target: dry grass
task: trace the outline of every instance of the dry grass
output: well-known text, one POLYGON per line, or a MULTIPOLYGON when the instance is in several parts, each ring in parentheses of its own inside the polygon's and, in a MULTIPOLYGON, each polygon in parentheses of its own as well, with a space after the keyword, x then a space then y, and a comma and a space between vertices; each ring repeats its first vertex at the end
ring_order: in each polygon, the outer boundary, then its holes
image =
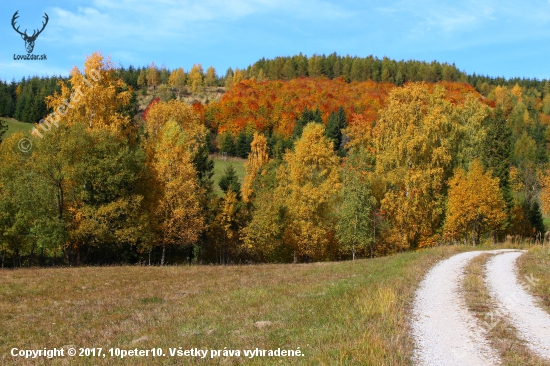
MULTIPOLYGON (((0 270, 0 364, 14 362, 9 353, 12 347, 23 349, 60 347, 64 346, 139 349, 159 347, 167 354, 170 347, 209 349, 295 349, 299 347, 306 356, 290 358, 252 358, 237 357, 212 359, 185 358, 135 358, 130 360, 79 358, 78 364, 195 364, 252 365, 280 363, 285 364, 324 365, 409 365, 413 350, 413 342, 409 335, 408 316, 415 289, 427 270, 437 261, 466 248, 446 247, 402 254, 371 260, 295 265, 169 267, 106 267, 0 270)), ((59 364, 77 360, 57 359, 52 363, 59 364)))
POLYGON ((505 318, 496 316, 494 303, 493 303, 483 279, 484 275, 484 265, 491 256, 487 254, 482 254, 472 260, 466 269, 463 285, 463 289, 467 305, 470 311, 474 313, 478 319, 479 323, 489 330, 488 334, 490 342, 494 349, 499 353, 504 365, 515 365, 519 366, 528 365, 547 365, 546 361, 533 355, 521 340, 517 338, 516 331, 505 318))
POLYGON ((526 283, 526 288, 539 300, 539 304, 550 314, 550 246, 546 245, 547 246, 536 246, 532 248, 518 259, 518 265, 521 278, 525 278, 525 276, 533 279, 531 284, 526 283))

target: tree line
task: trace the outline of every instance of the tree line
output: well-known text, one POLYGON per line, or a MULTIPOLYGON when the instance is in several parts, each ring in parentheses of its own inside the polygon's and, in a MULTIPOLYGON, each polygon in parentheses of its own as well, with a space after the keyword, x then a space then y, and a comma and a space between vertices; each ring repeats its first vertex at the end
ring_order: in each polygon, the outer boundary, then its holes
POLYGON ((45 98, 45 107, 54 110, 78 90, 80 96, 55 126, 49 119, 39 127, 42 137, 33 136, 31 151, 20 151, 19 140, 30 137, 17 133, 0 143, 0 263, 4 266, 135 263, 148 264, 185 263, 213 263, 304 262, 378 256, 418 248, 456 243, 478 244, 484 240, 503 240, 507 234, 534 238, 545 231, 542 213, 550 211, 550 184, 547 147, 549 141, 544 99, 527 86, 495 86, 490 97, 482 97, 476 90, 461 83, 426 84, 422 82, 379 88, 373 81, 347 85, 341 78, 333 80, 301 79, 294 81, 241 81, 221 101, 204 106, 190 105, 177 98, 152 102, 141 122, 128 113, 134 94, 122 78, 118 68, 95 53, 86 60, 84 70, 74 69, 70 79, 60 84, 59 91, 45 98), (246 156, 246 177, 241 183, 229 167, 219 183, 223 196, 214 194, 212 146, 246 156), (288 110, 276 108, 278 98, 294 109, 288 110), (265 123, 253 118, 266 112, 265 123), (287 93, 300 102, 287 100, 287 93), (277 124, 269 122, 278 115, 277 124))
MULTIPOLYGON (((408 60, 395 61, 385 57, 381 59, 373 56, 361 57, 347 55, 343 56, 337 54, 308 56, 300 54, 298 55, 268 59, 263 58, 244 68, 229 68, 221 76, 212 65, 205 70, 200 64, 195 64, 187 71, 180 67, 172 70, 163 65, 159 67, 153 61, 150 65, 138 67, 118 65, 115 69, 116 74, 135 92, 140 91, 145 94, 151 90, 164 101, 181 97, 182 93, 200 93, 207 87, 224 87, 229 89, 243 80, 267 81, 284 80, 306 77, 334 79, 341 78, 347 82, 363 82, 368 80, 400 86, 408 82, 423 82, 434 83, 443 81, 468 83, 486 97, 490 97, 497 86, 510 87, 517 85, 542 99, 550 94, 550 81, 543 79, 491 77, 483 75, 469 74, 459 70, 454 64, 408 60)), ((67 82, 67 78, 59 76, 47 77, 35 77, 24 78, 20 81, 0 81, 0 116, 11 117, 24 122, 38 122, 45 114, 50 112, 44 103, 44 99, 59 90, 59 81, 67 82)), ((137 110, 137 101, 135 97, 128 109, 137 110)), ((550 111, 550 104, 547 100, 547 110, 550 111)))

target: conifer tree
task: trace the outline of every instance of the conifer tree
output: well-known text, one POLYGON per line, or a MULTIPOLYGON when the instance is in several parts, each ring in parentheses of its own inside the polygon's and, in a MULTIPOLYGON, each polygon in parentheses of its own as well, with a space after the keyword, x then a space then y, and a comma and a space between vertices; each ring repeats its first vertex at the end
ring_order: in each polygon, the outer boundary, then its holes
POLYGON ((499 179, 499 185, 503 193, 503 196, 507 204, 509 210, 512 205, 512 193, 510 189, 510 178, 509 173, 511 162, 511 132, 507 125, 501 108, 497 107, 492 114, 487 117, 485 122, 486 128, 486 139, 482 156, 482 162, 486 168, 492 170, 494 176, 499 179))
POLYGON ((220 189, 225 193, 231 191, 240 196, 241 187, 235 170, 232 164, 229 164, 224 171, 224 175, 220 178, 219 185, 220 189))
POLYGON ((235 156, 235 145, 233 136, 230 132, 226 132, 222 137, 221 150, 222 153, 226 153, 231 156, 235 156))
POLYGON ((4 134, 5 134, 8 129, 8 126, 4 121, 0 119, 0 143, 2 143, 4 134))
POLYGON ((339 152, 342 156, 343 148, 342 144, 343 138, 342 130, 346 128, 347 126, 346 116, 343 107, 340 106, 337 112, 331 112, 328 119, 325 132, 325 136, 329 139, 333 141, 334 145, 334 150, 339 152))
POLYGON ((236 155, 237 156, 241 158, 245 159, 247 158, 249 153, 250 153, 250 141, 248 136, 244 130, 241 130, 237 138, 235 149, 236 155))

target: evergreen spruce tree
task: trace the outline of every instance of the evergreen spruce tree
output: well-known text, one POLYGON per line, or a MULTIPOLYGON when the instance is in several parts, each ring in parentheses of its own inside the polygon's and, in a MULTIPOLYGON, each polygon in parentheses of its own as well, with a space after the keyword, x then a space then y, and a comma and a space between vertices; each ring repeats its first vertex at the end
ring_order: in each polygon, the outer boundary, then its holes
POLYGON ((8 127, 5 123, 4 125, 4 121, 0 119, 0 143, 2 143, 3 137, 3 136, 8 129, 8 127))
POLYGON ((249 153, 250 153, 250 142, 251 142, 248 136, 243 129, 242 129, 237 138, 236 147, 235 145, 236 156, 246 159, 247 158, 249 153))
POLYGON ((235 156, 235 146, 232 134, 228 132, 226 132, 222 138, 221 151, 222 153, 226 153, 231 156, 235 156))
POLYGON ((502 110, 499 106, 491 115, 487 117, 487 129, 486 140, 482 157, 482 162, 487 169, 492 169, 494 176, 499 178, 499 184, 508 208, 512 208, 512 196, 510 186, 509 168, 511 163, 511 142, 512 134, 506 123, 502 110))
POLYGON ((240 184, 235 170, 232 164, 229 164, 225 170, 224 175, 220 178, 219 185, 220 189, 225 193, 226 193, 230 190, 235 193, 239 196, 241 191, 241 184, 240 184))
POLYGON ((347 127, 346 115, 343 107, 340 107, 337 112, 331 112, 328 119, 325 132, 325 136, 329 139, 333 141, 334 145, 334 150, 338 152, 340 156, 345 156, 343 145, 342 147, 343 137, 342 130, 347 127))
POLYGON ((336 152, 338 150, 341 139, 342 134, 340 129, 338 127, 337 123, 336 114, 335 112, 331 112, 328 118, 325 131, 325 135, 328 139, 332 141, 334 145, 333 148, 336 152))
POLYGON ((539 204, 537 200, 533 200, 533 201, 529 207, 527 214, 529 221, 535 230, 535 234, 540 233, 544 234, 546 230, 543 220, 542 212, 541 212, 539 204))
POLYGON ((293 140, 297 140, 301 137, 303 129, 308 123, 313 122, 323 124, 322 116, 319 108, 314 111, 310 110, 306 107, 299 119, 296 121, 292 136, 293 140))
POLYGON ((200 186, 205 188, 210 185, 209 183, 214 173, 214 161, 209 157, 210 149, 210 133, 206 137, 205 142, 199 146, 197 153, 194 156, 192 161, 196 171, 197 171, 197 177, 199 185, 200 186))

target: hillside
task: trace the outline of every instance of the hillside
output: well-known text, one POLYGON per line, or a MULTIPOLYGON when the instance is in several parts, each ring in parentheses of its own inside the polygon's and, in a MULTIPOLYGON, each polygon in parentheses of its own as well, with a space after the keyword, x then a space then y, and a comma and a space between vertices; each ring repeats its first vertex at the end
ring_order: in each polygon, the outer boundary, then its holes
MULTIPOLYGON (((378 83, 371 81, 348 83, 342 78, 332 80, 323 78, 299 78, 286 81, 268 81, 260 82, 252 80, 244 80, 225 93, 219 102, 210 104, 205 107, 205 119, 219 134, 229 130, 235 135, 242 130, 251 130, 270 133, 277 132, 288 138, 292 133, 295 122, 305 109, 313 110, 320 109, 323 121, 327 121, 330 113, 335 111, 342 106, 352 124, 354 120, 353 116, 360 116, 361 123, 371 123, 377 119, 379 110, 384 107, 389 94, 396 86, 390 83, 378 83)), ((446 89, 446 98, 454 103, 462 103, 468 94, 474 95, 480 100, 484 99, 473 87, 467 84, 452 82, 441 82, 430 86, 440 85, 446 89)))

